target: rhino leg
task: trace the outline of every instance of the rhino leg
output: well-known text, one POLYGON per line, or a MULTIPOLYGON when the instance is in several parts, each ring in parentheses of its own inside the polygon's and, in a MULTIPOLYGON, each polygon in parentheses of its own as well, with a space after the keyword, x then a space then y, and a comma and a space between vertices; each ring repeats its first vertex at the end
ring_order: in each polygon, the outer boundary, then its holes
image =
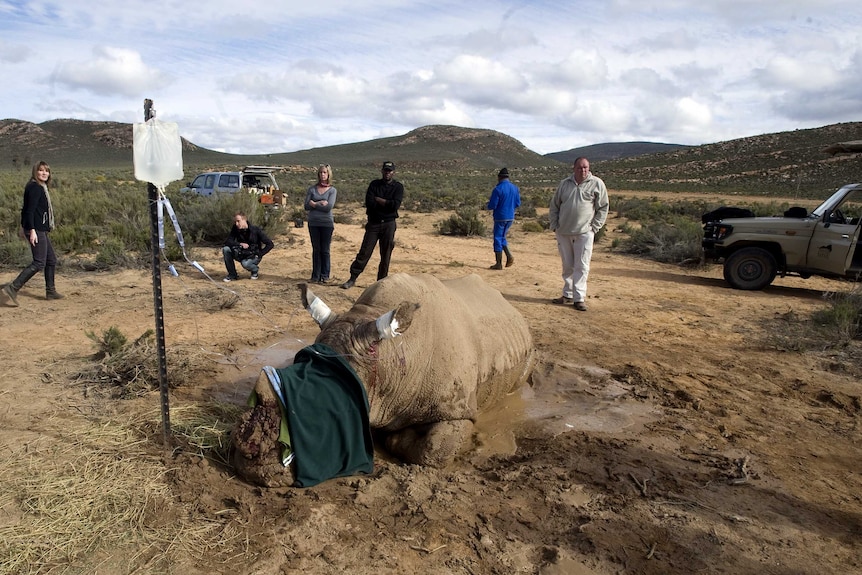
POLYGON ((281 418, 281 413, 278 401, 265 374, 261 373, 254 389, 258 396, 258 403, 254 408, 242 414, 231 436, 233 451, 233 464, 236 472, 245 479, 256 484, 271 487, 293 486, 294 476, 290 466, 286 467, 281 464, 281 445, 278 440, 281 418))
POLYGON ((389 434, 386 439, 386 447, 392 454, 409 463, 441 468, 452 462, 454 458, 471 436, 473 428, 473 422, 467 419, 445 421, 409 427, 389 434))

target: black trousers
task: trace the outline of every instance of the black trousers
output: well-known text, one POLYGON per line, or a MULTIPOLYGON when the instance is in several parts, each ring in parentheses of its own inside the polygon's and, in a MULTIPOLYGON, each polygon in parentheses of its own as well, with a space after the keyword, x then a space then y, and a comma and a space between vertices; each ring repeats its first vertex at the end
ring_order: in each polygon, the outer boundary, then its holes
POLYGON ((350 278, 355 279, 363 272, 374 251, 375 245, 379 242, 380 263, 378 269, 377 280, 383 279, 388 275, 391 255, 395 245, 396 220, 379 223, 366 223, 365 232, 359 252, 350 267, 350 278))

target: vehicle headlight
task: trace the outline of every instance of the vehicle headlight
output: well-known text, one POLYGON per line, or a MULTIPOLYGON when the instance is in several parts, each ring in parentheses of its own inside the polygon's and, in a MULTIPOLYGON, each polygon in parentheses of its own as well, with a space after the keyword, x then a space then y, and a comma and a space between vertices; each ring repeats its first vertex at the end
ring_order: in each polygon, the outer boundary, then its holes
POLYGON ((715 236, 714 236, 716 240, 721 240, 731 234, 733 229, 733 226, 725 224, 720 224, 716 226, 715 232, 715 236))

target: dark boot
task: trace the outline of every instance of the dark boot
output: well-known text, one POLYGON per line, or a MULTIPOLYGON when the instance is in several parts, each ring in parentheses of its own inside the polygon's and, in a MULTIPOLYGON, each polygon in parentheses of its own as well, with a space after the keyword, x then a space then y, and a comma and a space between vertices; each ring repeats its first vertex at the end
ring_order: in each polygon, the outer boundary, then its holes
POLYGON ((2 290, 5 295, 9 298, 11 302, 14 306, 18 306, 17 297, 17 292, 18 290, 14 287, 12 283, 8 283, 3 286, 2 290))
POLYGON ((62 299, 64 296, 56 291, 55 286, 55 266, 46 266, 44 269, 45 282, 46 288, 46 299, 51 300, 55 300, 62 299))
POLYGON ((351 277, 345 282, 339 286, 343 289, 349 289, 353 287, 357 278, 351 275, 351 277))
POLYGON ((505 268, 506 267, 510 267, 514 264, 514 259, 508 247, 509 246, 504 246, 503 249, 506 256, 505 268))
POLYGON ((40 270, 32 265, 31 265, 20 272, 20 274, 10 283, 3 287, 3 291, 10 299, 15 306, 18 306, 17 297, 17 292, 40 270))
POLYGON ((489 269, 496 270, 501 270, 503 269, 502 260, 502 252, 495 252, 496 263, 489 268, 489 269))

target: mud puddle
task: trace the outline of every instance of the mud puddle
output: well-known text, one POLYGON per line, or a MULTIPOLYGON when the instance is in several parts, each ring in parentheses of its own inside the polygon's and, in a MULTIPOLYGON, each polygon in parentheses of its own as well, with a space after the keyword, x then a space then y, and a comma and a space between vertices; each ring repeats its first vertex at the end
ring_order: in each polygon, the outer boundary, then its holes
POLYGON ((532 377, 532 383, 512 393, 489 411, 481 414, 476 423, 477 443, 477 455, 513 454, 516 448, 515 435, 518 430, 536 426, 550 436, 571 431, 597 432, 611 434, 636 432, 646 424, 659 418, 662 413, 660 407, 634 398, 630 386, 613 379, 607 370, 589 366, 580 366, 563 362, 538 365, 532 377))

